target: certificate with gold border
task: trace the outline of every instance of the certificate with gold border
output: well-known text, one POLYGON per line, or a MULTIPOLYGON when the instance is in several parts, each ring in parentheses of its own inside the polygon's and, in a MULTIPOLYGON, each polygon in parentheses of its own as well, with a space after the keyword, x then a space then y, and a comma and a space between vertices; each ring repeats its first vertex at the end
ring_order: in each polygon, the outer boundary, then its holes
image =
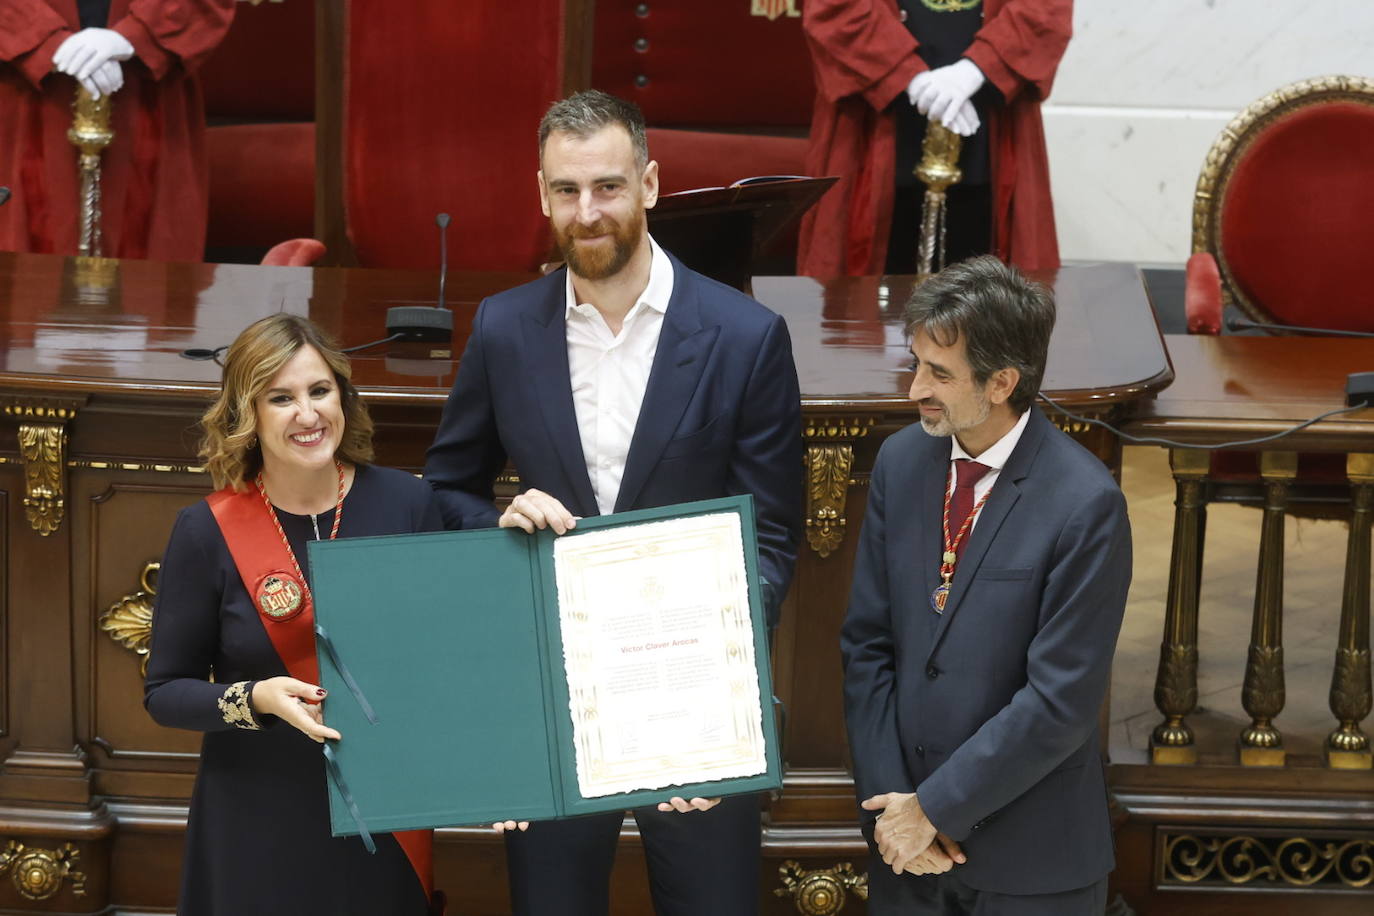
POLYGON ((330 746, 329 801, 335 835, 576 816, 657 804, 673 797, 715 797, 777 790, 782 783, 752 497, 738 496, 580 520, 571 534, 487 529, 310 542, 321 684, 329 691, 325 719, 345 736, 330 746))
POLYGON ((567 678, 578 788, 584 798, 761 774, 767 769, 763 724, 763 705, 758 683, 740 516, 726 511, 608 528, 556 539, 553 551, 563 658, 567 678))

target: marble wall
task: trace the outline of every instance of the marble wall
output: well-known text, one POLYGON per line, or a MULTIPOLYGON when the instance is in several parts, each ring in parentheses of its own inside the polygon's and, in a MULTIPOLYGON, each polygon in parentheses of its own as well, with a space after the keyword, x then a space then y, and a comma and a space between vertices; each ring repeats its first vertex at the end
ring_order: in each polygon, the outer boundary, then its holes
POLYGON ((1374 76, 1374 2, 1364 0, 1220 0, 1075 0, 1074 34, 1044 112, 1061 253, 1065 260, 1124 260, 1147 264, 1180 265, 1190 253, 1192 195, 1203 159, 1218 133, 1237 112, 1264 94, 1295 80, 1331 74, 1374 76))

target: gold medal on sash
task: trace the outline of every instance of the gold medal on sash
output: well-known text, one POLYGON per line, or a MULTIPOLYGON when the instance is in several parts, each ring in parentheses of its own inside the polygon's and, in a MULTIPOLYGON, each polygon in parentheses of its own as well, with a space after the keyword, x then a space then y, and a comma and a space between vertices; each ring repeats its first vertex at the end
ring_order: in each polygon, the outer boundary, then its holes
POLYGON ((283 571, 274 571, 263 575, 253 590, 253 599, 260 613, 268 620, 282 622, 297 616, 306 605, 305 591, 301 584, 292 573, 283 571))

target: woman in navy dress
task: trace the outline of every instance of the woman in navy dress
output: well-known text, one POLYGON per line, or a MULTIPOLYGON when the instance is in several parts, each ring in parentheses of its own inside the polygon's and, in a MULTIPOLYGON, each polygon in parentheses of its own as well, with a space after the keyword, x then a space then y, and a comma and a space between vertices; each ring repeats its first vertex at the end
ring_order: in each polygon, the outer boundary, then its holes
MULTIPOLYGON (((327 725, 327 701, 319 684, 291 676, 307 669, 283 660, 280 626, 311 627, 307 542, 312 539, 441 530, 442 521, 426 484, 404 472, 370 465, 372 423, 350 380, 349 361, 312 323, 298 316, 279 314, 255 323, 243 332, 225 354, 223 390, 203 418, 202 458, 219 492, 179 513, 161 568, 145 693, 147 711, 162 725, 204 731, 200 767, 191 801, 178 912, 181 916, 365 916, 423 916, 442 907, 430 898, 430 831, 373 835, 377 851, 371 855, 357 836, 331 837, 322 741, 341 737, 327 725), (241 508, 268 533, 286 568, 301 574, 290 614, 251 596, 239 551, 264 546, 262 536, 247 543, 216 503, 241 508)), ((313 650, 313 636, 307 628, 304 646, 313 650)))

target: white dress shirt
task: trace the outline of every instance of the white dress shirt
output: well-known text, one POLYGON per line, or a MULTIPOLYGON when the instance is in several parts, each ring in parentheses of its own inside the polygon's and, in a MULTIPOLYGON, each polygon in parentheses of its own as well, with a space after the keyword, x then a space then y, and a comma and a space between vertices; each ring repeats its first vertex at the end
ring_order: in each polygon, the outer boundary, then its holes
POLYGON ((613 334, 594 305, 577 302, 571 271, 566 277, 566 337, 573 399, 584 459, 600 514, 613 513, 655 354, 664 317, 673 289, 673 267, 664 251, 649 237, 652 256, 648 284, 624 319, 619 335, 613 334))
MULTIPOLYGON (((975 458, 967 453, 959 442, 957 436, 952 436, 951 461, 948 474, 949 480, 948 489, 951 499, 956 479, 954 461, 958 459, 969 459, 990 468, 974 485, 973 504, 976 508, 980 501, 991 489, 1020 439, 1028 421, 1029 409, 1022 413, 1014 426, 995 443, 975 458)), ((970 533, 977 523, 982 511, 978 511, 975 515, 969 529, 970 533)))

